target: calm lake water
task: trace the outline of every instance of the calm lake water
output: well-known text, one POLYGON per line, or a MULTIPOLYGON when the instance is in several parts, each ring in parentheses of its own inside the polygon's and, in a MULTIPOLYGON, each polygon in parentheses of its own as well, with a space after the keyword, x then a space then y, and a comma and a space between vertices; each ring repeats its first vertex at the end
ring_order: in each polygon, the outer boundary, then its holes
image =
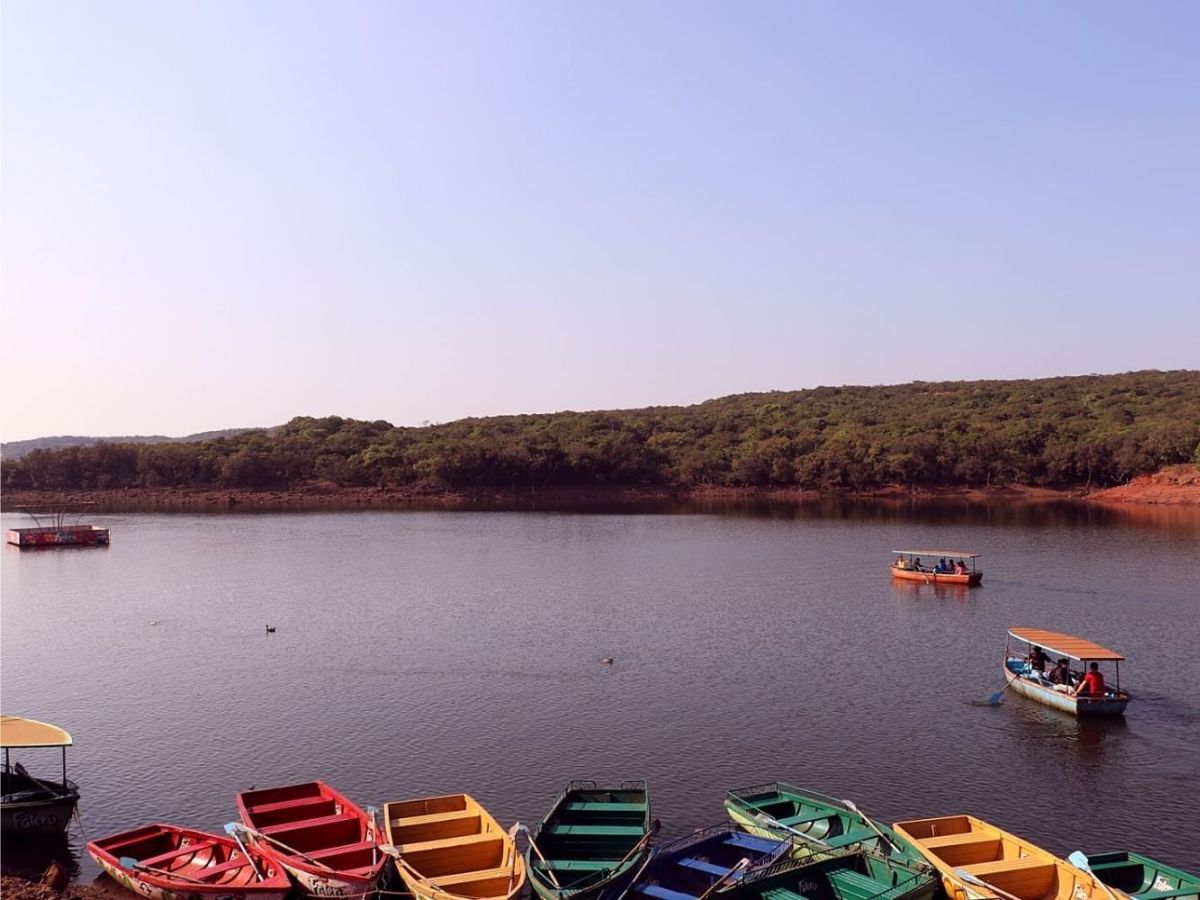
MULTIPOLYGON (((234 793, 243 789, 322 777, 364 804, 459 790, 475 794, 504 823, 537 821, 566 780, 646 778, 667 836, 721 821, 726 789, 780 779, 851 799, 882 820, 969 811, 1055 851, 1133 849, 1200 872, 1200 625, 1200 518, 1182 513, 1144 521, 1082 508, 905 510, 868 507, 852 510, 767 508, 734 514, 636 514, 369 512, 282 514, 97 516, 114 535, 110 549, 1 553, 3 711, 59 723, 74 735, 68 774, 82 786, 81 821, 70 841, 78 858, 84 840, 148 822, 167 821, 215 830, 235 818, 234 793), (1013 695, 996 708, 977 705, 999 689, 1006 628, 1018 624, 1077 633, 1126 653, 1121 682, 1136 695, 1124 721, 1081 722, 1013 695), (886 570, 890 550, 927 545, 979 550, 985 586, 971 591, 892 583, 886 570)), ((18 757, 37 774, 58 772, 58 751, 22 751, 18 757)), ((90 881, 98 871, 84 853, 79 876, 90 881)))

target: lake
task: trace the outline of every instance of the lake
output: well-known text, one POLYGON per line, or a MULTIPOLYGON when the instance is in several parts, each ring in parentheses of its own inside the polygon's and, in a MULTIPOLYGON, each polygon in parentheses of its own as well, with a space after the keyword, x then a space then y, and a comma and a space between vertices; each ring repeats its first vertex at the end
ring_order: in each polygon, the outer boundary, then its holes
MULTIPOLYGON (((533 826, 568 779, 647 779, 665 837, 722 821, 725 790, 780 779, 852 800, 883 821, 967 811, 1058 852, 1133 849, 1199 872, 1200 690, 1200 517, 1185 513, 1140 517, 1063 504, 1049 507, 760 507, 687 514, 609 514, 469 512, 348 512, 220 515, 136 514, 95 516, 113 531, 110 549, 1 552, 3 711, 57 723, 74 734, 68 775, 81 785, 81 827, 72 827, 71 847, 86 881, 98 871, 81 851, 83 840, 156 820, 215 830, 235 818, 236 791, 321 777, 364 805, 434 793, 471 792, 506 826, 516 819, 533 826), (994 708, 979 704, 1000 688, 1006 629, 1017 624, 1076 633, 1125 653, 1121 684, 1135 695, 1124 721, 1080 721, 1013 695, 994 708), (887 576, 891 550, 925 545, 983 552, 984 585, 971 591, 895 583, 887 576)), ((58 750, 15 753, 36 774, 58 772, 58 750)), ((24 523, 5 513, 4 528, 24 523)))

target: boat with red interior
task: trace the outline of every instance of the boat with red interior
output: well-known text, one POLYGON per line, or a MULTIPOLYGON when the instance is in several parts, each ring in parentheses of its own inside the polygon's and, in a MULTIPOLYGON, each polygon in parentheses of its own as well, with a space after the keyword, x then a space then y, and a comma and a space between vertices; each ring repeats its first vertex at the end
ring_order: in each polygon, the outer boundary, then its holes
POLYGON ((897 560, 889 566, 893 578, 903 580, 929 584, 947 585, 980 586, 984 572, 976 568, 976 561, 982 554, 963 551, 935 550, 894 550, 897 560), (922 562, 922 558, 931 562, 922 562))
POLYGON ((309 895, 327 897, 363 897, 376 889, 387 859, 379 848, 375 818, 321 780, 298 784, 243 792, 237 795, 237 805, 243 825, 238 827, 262 853, 282 865, 309 895))
POLYGON ((86 850, 109 876, 128 889, 153 900, 199 900, 203 898, 245 897, 249 900, 281 900, 291 889, 291 883, 282 867, 254 849, 241 844, 235 838, 164 824, 151 824, 90 842, 86 850))

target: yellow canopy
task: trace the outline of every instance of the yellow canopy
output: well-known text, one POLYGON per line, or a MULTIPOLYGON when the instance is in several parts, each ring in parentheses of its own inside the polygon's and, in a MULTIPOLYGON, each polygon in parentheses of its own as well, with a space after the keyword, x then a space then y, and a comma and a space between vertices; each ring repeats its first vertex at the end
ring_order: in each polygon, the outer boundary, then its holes
POLYGON ((894 550, 893 553, 900 555, 909 555, 933 557, 946 557, 969 558, 973 559, 980 558, 982 554, 972 552, 960 551, 936 550, 894 550))
POLYGON ((1058 655, 1082 661, 1100 660, 1111 661, 1120 661, 1126 658, 1109 649, 1082 638, 1055 632, 1031 628, 1017 627, 1009 629, 1009 634, 1018 639, 1054 652, 1058 655))
POLYGON ((2 715, 0 719, 0 747, 21 748, 70 746, 73 742, 69 733, 59 727, 46 723, 13 715, 2 715))

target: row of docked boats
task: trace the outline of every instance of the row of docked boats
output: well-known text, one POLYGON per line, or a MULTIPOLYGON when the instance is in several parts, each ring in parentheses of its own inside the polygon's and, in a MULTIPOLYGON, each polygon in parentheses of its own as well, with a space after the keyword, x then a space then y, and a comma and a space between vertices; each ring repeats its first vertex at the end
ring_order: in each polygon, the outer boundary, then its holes
POLYGON ((219 835, 161 824, 145 826, 88 843, 88 851, 115 880, 150 900, 279 900, 294 886, 308 896, 362 898, 377 893, 407 893, 417 900, 511 900, 529 887, 539 900, 813 900, 928 900, 941 891, 953 900, 1200 900, 1200 878, 1132 853, 1073 854, 1067 861, 968 814, 907 820, 888 826, 872 819, 854 804, 778 782, 730 791, 724 801, 729 820, 654 846, 659 829, 644 781, 607 786, 588 781, 569 782, 532 832, 518 823, 506 830, 470 795, 459 794, 401 800, 376 808, 363 809, 321 781, 240 793, 236 803, 240 818, 219 835), (520 853, 517 840, 523 832, 526 849, 520 853))

